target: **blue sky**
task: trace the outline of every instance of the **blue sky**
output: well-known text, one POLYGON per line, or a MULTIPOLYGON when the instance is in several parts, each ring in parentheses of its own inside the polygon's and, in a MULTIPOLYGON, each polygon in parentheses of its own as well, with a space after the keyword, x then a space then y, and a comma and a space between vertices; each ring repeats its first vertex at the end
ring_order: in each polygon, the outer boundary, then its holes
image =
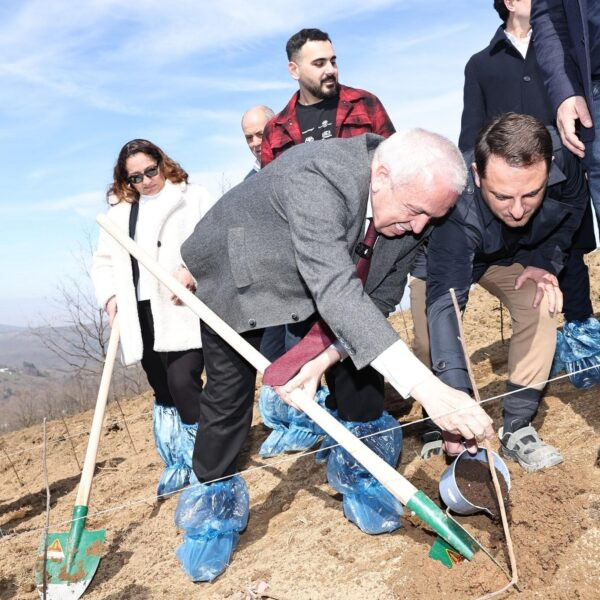
POLYGON ((297 87, 288 74, 284 46, 290 35, 303 27, 318 27, 330 33, 338 58, 341 83, 370 90, 381 98, 397 129, 422 126, 457 140, 462 106, 463 67, 470 56, 487 45, 500 22, 490 0, 412 0, 276 1, 269 3, 262 1, 140 0, 131 3, 120 0, 19 0, 0 0, 0 148, 4 187, 0 207, 1 247, 0 323, 17 325, 36 324, 40 313, 48 315, 47 300, 57 295, 57 284, 81 274, 73 255, 89 238, 97 235, 94 215, 106 209, 104 195, 119 148, 131 138, 142 137, 152 140, 183 165, 193 178, 217 196, 223 184, 237 184, 253 163, 241 132, 239 119, 246 108, 262 102, 279 112, 297 87))

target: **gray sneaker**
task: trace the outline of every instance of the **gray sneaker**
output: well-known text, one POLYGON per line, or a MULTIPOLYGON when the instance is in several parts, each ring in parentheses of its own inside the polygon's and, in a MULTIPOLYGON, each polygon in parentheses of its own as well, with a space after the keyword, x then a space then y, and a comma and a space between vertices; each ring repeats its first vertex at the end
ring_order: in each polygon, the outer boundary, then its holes
POLYGON ((563 462, 563 457, 557 449, 543 441, 535 429, 530 425, 519 429, 512 433, 504 433, 501 427, 498 433, 501 442, 500 449, 502 454, 508 458, 519 463, 527 472, 532 472, 543 469, 552 467, 563 462))

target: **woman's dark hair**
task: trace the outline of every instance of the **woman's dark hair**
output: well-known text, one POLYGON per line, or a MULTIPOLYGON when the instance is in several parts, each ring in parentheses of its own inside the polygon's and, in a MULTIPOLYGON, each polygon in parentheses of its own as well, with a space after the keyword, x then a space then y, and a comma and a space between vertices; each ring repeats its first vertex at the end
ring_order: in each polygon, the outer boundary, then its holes
POLYGON ((295 56, 307 41, 331 41, 327 33, 315 28, 310 29, 303 29, 291 36, 286 45, 286 51, 289 62, 293 60, 295 56))
POLYGON ((494 0, 493 5, 495 9, 499 15, 502 21, 506 24, 509 16, 509 12, 505 4, 505 0, 494 0))
POLYGON ((167 179, 173 183, 188 182, 188 174, 181 166, 170 158, 157 146, 148 140, 140 139, 134 139, 125 144, 120 151, 113 173, 113 182, 110 186, 107 192, 107 201, 111 203, 110 197, 114 195, 119 202, 124 201, 131 203, 136 203, 139 199, 139 193, 129 184, 126 163, 127 159, 135 154, 142 153, 147 155, 154 159, 159 167, 160 173, 167 179))
POLYGON ((514 167, 526 167, 544 160, 549 171, 552 162, 553 150, 551 135, 543 122, 532 116, 510 112, 500 115, 487 124, 480 132, 475 143, 475 161, 480 178, 484 178, 488 161, 491 155, 498 156, 514 167))

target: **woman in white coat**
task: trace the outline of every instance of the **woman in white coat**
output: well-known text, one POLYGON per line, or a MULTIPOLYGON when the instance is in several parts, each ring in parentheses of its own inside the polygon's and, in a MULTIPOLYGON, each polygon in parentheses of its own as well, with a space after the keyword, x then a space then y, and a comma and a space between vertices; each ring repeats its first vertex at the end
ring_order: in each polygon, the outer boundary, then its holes
MULTIPOLYGON (((99 305, 107 312, 110 326, 118 311, 120 324, 123 362, 128 365, 140 360, 155 395, 153 426, 156 447, 166 466, 158 485, 158 495, 174 491, 188 484, 191 468, 191 459, 197 426, 204 364, 201 343, 199 319, 187 307, 180 305, 167 289, 102 229, 92 267, 92 277, 99 305)), ((202 187, 187 184, 188 174, 158 147, 147 140, 134 139, 121 148, 114 170, 113 182, 106 194, 110 208, 107 215, 168 271, 176 273, 179 280, 191 290, 195 289, 194 279, 181 262, 180 247, 212 205, 211 197, 202 187)))

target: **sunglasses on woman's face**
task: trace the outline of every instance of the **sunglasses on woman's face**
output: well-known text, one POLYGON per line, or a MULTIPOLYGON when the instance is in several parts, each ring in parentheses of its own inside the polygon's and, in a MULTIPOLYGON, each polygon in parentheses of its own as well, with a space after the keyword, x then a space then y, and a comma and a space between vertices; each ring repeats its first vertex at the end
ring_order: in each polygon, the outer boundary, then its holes
POLYGON ((159 171, 158 165, 154 165, 145 169, 142 173, 133 173, 127 177, 127 181, 131 184, 137 184, 142 183, 144 177, 151 178, 155 177, 159 171))

